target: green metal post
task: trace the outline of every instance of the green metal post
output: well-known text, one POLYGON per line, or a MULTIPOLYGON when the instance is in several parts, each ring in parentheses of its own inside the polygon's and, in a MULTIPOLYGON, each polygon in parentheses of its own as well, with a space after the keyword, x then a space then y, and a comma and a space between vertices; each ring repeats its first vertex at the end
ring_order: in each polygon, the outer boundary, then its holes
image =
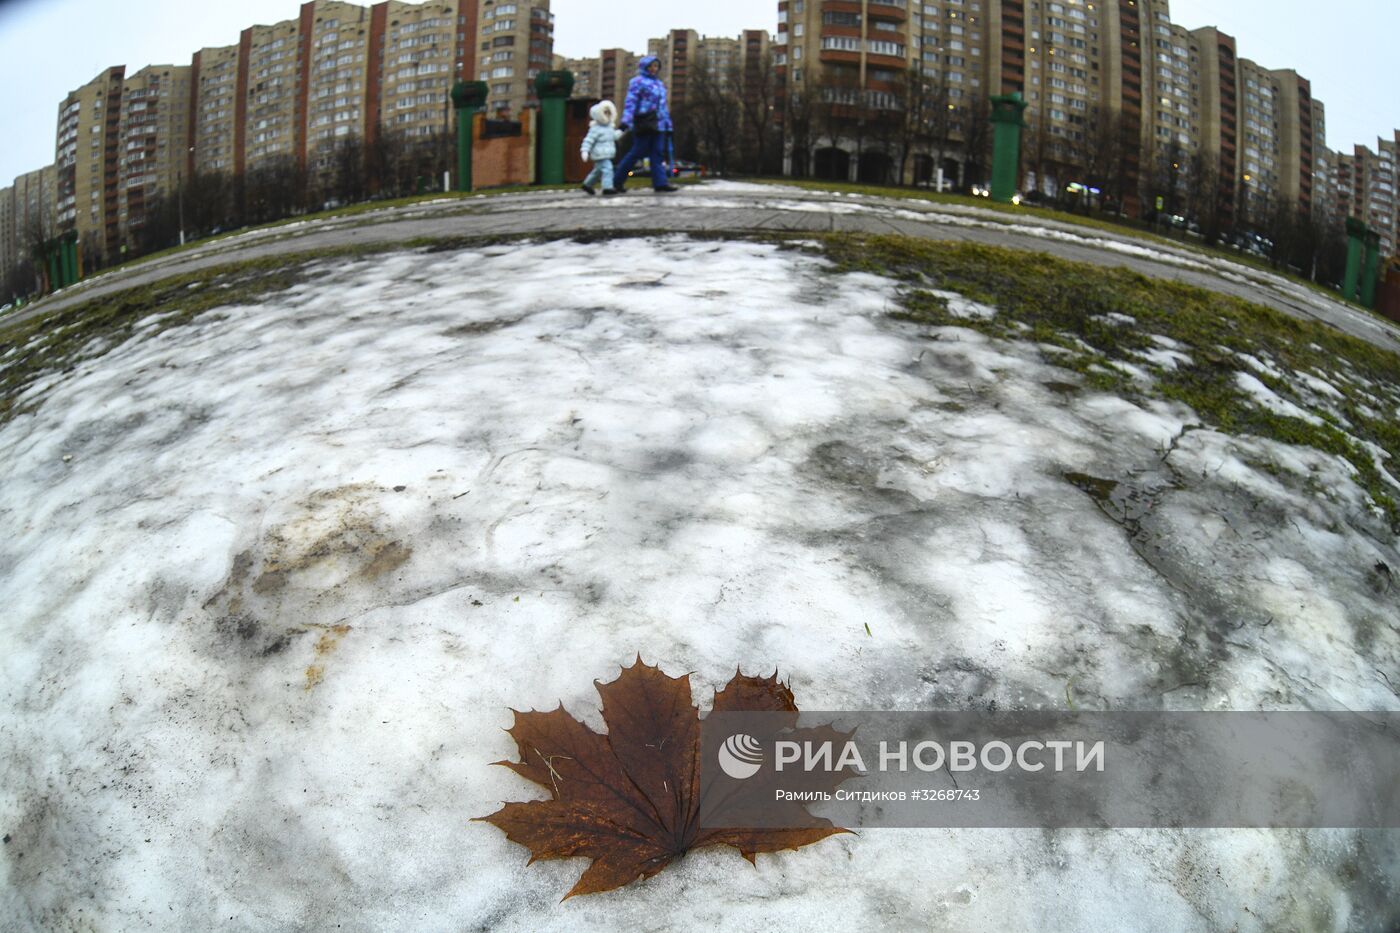
POLYGON ((1004 203, 1011 203, 1019 187, 1020 154, 1022 130, 1025 126, 1023 112, 1028 106, 1019 93, 1003 96, 995 96, 990 99, 992 110, 990 120, 995 125, 993 166, 990 195, 993 200, 1004 203))
POLYGON ((1380 270, 1379 263, 1379 254, 1380 238, 1377 232, 1372 231, 1366 236, 1365 256, 1361 273, 1360 292, 1360 304, 1369 309, 1374 309, 1376 302, 1376 294, 1380 270))
POLYGON ((564 183, 565 177, 566 103, 574 85, 574 75, 568 71, 543 71, 536 76, 535 85, 540 102, 539 174, 538 183, 547 185, 564 183))
POLYGON ((473 191, 473 166, 472 155, 474 114, 484 107, 488 93, 488 84, 480 81, 460 81, 452 88, 451 97, 456 111, 458 136, 457 147, 457 191, 468 192, 473 191))
POLYGON ((1345 226, 1348 239, 1348 249, 1342 293, 1343 299, 1356 301, 1364 251, 1364 241, 1368 231, 1364 223, 1354 218, 1347 218, 1345 226))
POLYGON ((60 244, 64 283, 65 287, 76 283, 78 279, 76 257, 76 232, 71 232, 61 237, 60 244))

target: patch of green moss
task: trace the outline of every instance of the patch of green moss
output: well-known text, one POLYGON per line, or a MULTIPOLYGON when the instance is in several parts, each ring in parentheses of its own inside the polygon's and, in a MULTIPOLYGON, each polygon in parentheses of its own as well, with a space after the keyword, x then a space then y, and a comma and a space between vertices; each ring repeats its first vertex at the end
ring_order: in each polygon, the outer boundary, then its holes
MULTIPOLYGON (((980 209, 1004 216, 1004 220, 993 220, 1010 225, 1022 221, 1049 221, 1132 238, 1141 241, 1187 251, 1209 258, 1217 258, 1287 279, 1335 301, 1345 301, 1338 292, 1287 270, 1276 268, 1264 259, 1220 246, 1210 246, 1193 238, 1163 235, 1145 222, 1112 217, 1106 214, 1094 216, 1041 207, 1007 204, 962 194, 937 193, 926 189, 819 180, 784 178, 756 178, 750 180, 763 184, 788 186, 814 191, 833 192, 891 199, 921 201, 980 209)), ((1381 316, 1357 303, 1347 302, 1354 310, 1381 316)))
POLYGON ((1400 507, 1364 442, 1374 443, 1400 464, 1400 426, 1361 414, 1362 392, 1350 383, 1331 380, 1348 399, 1340 406, 1343 419, 1323 411, 1322 425, 1259 408, 1237 384, 1238 373, 1249 372, 1282 398, 1307 409, 1313 402, 1302 382, 1248 370, 1236 354, 1249 354, 1275 364, 1281 372, 1329 373, 1343 367, 1354 381, 1369 383, 1373 400, 1378 395, 1392 412, 1400 405, 1400 356, 1320 323, 1297 319, 1265 307, 1177 282, 1148 278, 1130 270, 1095 267, 1044 255, 974 244, 935 242, 904 237, 833 234, 821 238, 826 252, 839 269, 894 276, 908 284, 898 316, 917 323, 972 328, 995 338, 1025 340, 1070 352, 1045 353, 1048 362, 1082 374, 1085 386, 1132 396, 1169 399, 1191 406, 1206 424, 1229 433, 1248 434, 1314 449, 1346 459, 1356 469, 1358 481, 1400 534, 1400 507), (1152 366, 1134 353, 1155 347, 1153 335, 1171 338, 1192 361, 1172 369, 1152 366), (932 290, 955 292, 999 309, 992 319, 965 319, 954 316, 932 290), (1154 374, 1151 385, 1143 385, 1110 366, 1114 362, 1130 363, 1154 374), (1135 323, 1122 322, 1116 315, 1131 317, 1135 323))

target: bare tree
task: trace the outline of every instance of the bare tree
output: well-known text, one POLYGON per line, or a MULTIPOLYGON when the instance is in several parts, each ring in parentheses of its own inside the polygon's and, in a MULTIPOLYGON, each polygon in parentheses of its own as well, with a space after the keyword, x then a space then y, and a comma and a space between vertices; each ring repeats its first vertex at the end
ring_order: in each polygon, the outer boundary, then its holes
POLYGON ((814 144, 814 134, 817 115, 815 98, 810 91, 793 86, 783 99, 783 124, 784 144, 790 153, 792 174, 797 177, 808 177, 811 173, 811 161, 814 144))
POLYGON ((774 120, 776 107, 777 81, 772 55, 748 57, 746 68, 739 72, 740 134, 738 145, 741 161, 751 173, 759 174, 775 171, 775 153, 780 154, 782 141, 774 120))
POLYGON ((1198 150, 1188 160, 1190 185, 1187 201, 1188 214, 1198 226, 1202 237, 1207 245, 1214 245, 1223 238, 1227 220, 1221 182, 1218 152, 1198 150))
POLYGON ((965 155, 964 184, 970 179, 975 179, 975 183, 983 183, 988 180, 991 161, 990 151, 992 138, 990 121, 991 103, 987 97, 977 94, 957 111, 957 121, 961 128, 965 155))

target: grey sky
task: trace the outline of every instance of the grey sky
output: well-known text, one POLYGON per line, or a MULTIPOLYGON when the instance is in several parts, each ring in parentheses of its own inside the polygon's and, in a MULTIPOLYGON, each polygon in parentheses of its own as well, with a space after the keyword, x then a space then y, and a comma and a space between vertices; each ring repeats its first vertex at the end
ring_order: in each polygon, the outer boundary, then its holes
MULTIPOLYGON (((108 65, 125 64, 131 72, 149 64, 187 64, 196 48, 235 44, 242 27, 294 18, 299 0, 238 0, 193 4, 188 0, 0 0, 0 86, 5 88, 5 106, 0 118, 0 186, 8 185, 15 176, 52 163, 57 103, 108 65)), ((1271 68, 1294 67, 1312 80, 1314 94, 1328 106, 1328 146, 1347 149, 1358 141, 1374 146, 1376 136, 1400 125, 1400 69, 1392 47, 1400 31, 1400 3, 1393 0, 1331 0, 1321 16, 1315 0, 1172 0, 1173 19, 1185 26, 1216 25, 1237 37, 1241 54, 1271 68)), ((776 0, 640 0, 552 0, 556 21, 556 51, 574 58, 593 54, 605 46, 644 51, 646 39, 683 26, 708 34, 737 35, 743 28, 775 29, 776 0)))

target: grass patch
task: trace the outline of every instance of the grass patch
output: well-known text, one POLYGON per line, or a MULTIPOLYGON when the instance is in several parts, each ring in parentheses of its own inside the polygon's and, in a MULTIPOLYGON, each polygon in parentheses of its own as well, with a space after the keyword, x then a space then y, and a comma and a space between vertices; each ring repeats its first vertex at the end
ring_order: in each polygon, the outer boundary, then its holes
POLYGON ((291 288, 304 280, 307 267, 318 260, 369 253, 374 250, 359 246, 306 252, 233 263, 183 274, 93 299, 13 323, 0 323, 0 425, 20 413, 18 398, 46 373, 71 371, 128 338, 142 321, 155 316, 161 318, 149 331, 153 334, 189 323, 210 309, 252 301, 291 288))
POLYGON ((1212 428, 1308 447, 1346 459, 1357 471, 1356 478, 1396 532, 1400 534, 1400 506, 1365 443, 1375 444, 1400 464, 1400 430, 1391 419, 1400 405, 1400 356, 1317 322, 1299 320, 1271 309, 1181 283, 1152 279, 1126 269, 1094 267, 1045 255, 972 244, 931 242, 907 237, 833 234, 818 238, 839 269, 893 276, 906 284, 898 317, 925 324, 971 328, 998 338, 1036 341, 1046 348, 1046 361, 1084 374, 1087 386, 1134 397, 1176 400, 1190 406, 1212 428), (1261 408, 1235 381, 1242 371, 1262 380, 1280 397, 1306 410, 1319 405, 1298 374, 1312 374, 1343 393, 1318 424, 1261 408), (999 309, 994 318, 970 319, 954 315, 937 291, 950 291, 999 309), (1152 364, 1139 354, 1161 348, 1153 336, 1169 338, 1187 358, 1172 368, 1152 364), (1114 363, 1130 364, 1153 375, 1147 386, 1113 367, 1114 363), (1252 371, 1237 354, 1252 355, 1275 373, 1252 371))
POLYGON ((1049 220, 1189 251, 1210 258, 1221 259, 1284 278, 1337 302, 1384 319, 1382 315, 1343 298, 1340 293, 1287 270, 1275 268, 1266 261, 1247 254, 1223 248, 1208 246, 1201 242, 1164 236, 1136 223, 1112 220, 1051 209, 1006 204, 960 194, 939 193, 922 189, 800 179, 777 178, 773 179, 752 179, 757 183, 798 187, 806 190, 837 192, 887 198, 914 200, 983 209, 1005 215, 1008 224, 1021 220, 1049 220))

